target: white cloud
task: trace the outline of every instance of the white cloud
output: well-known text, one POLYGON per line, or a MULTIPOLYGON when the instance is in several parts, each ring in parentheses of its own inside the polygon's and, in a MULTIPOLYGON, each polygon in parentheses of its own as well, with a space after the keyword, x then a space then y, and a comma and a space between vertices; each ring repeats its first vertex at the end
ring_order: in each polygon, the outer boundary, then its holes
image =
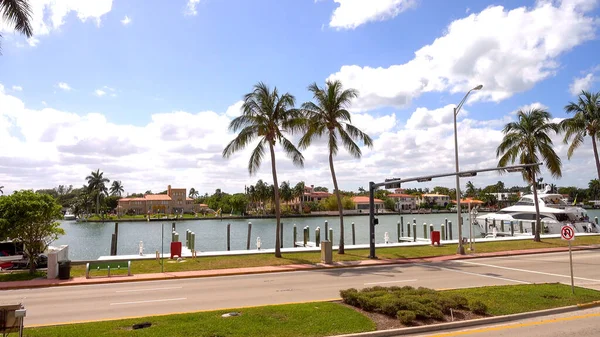
POLYGON ((116 97, 118 95, 114 92, 117 90, 108 86, 102 86, 104 87, 95 90, 93 94, 98 97, 104 97, 102 96, 108 95, 112 97, 116 97))
POLYGON ((559 4, 549 1, 540 1, 532 8, 521 7, 509 11, 500 6, 489 7, 479 13, 452 22, 443 36, 416 51, 413 59, 406 63, 385 68, 361 67, 357 65, 344 65, 337 73, 330 75, 328 79, 340 79, 345 86, 358 89, 361 94, 352 107, 358 111, 365 111, 384 106, 407 107, 412 99, 426 92, 465 92, 479 84, 484 84, 484 89, 471 94, 472 100, 482 100, 501 101, 517 93, 529 90, 537 83, 555 74, 559 66, 557 57, 581 44, 594 38, 599 21, 596 17, 586 16, 590 0, 564 0, 559 4))
POLYGON ((577 96, 581 93, 582 90, 589 90, 592 84, 596 79, 593 73, 589 73, 585 76, 580 78, 575 78, 569 87, 569 90, 572 95, 577 96))
POLYGON ((13 85, 12 88, 13 91, 19 91, 19 92, 23 90, 23 88, 21 86, 13 85))
POLYGON ((354 29, 361 25, 374 21, 384 21, 395 17, 400 13, 412 7, 416 4, 416 0, 371 0, 367 1, 363 0, 333 0, 340 5, 334 11, 330 21, 329 26, 339 29, 354 29))
POLYGON ((511 115, 515 115, 519 112, 517 111, 521 111, 525 112, 534 109, 540 109, 547 110, 550 108, 549 107, 539 102, 535 102, 527 105, 522 106, 509 113, 511 115))
MULTIPOLYGON (((27 40, 30 46, 38 45, 40 36, 48 35, 52 32, 59 29, 65 22, 65 17, 73 11, 80 21, 85 22, 88 20, 94 20, 97 25, 100 25, 102 16, 111 11, 113 0, 96 0, 92 1, 72 0, 33 0, 29 1, 32 12, 32 18, 31 22, 34 34, 34 37, 27 40)), ((13 27, 0 21, 0 33, 9 33, 14 31, 13 27)))
POLYGON ((120 22, 125 26, 129 25, 130 24, 132 20, 127 16, 125 16, 120 22))
POLYGON ((71 91, 72 89, 67 83, 63 82, 59 82, 57 85, 59 88, 65 91, 71 91))
POLYGON ((97 97, 101 97, 107 94, 106 93, 106 92, 100 89, 96 89, 98 90, 95 90, 94 95, 99 96, 97 97))
POLYGON ((201 0, 188 0, 185 13, 186 15, 190 15, 194 16, 197 15, 197 8, 196 8, 200 1, 201 0))
POLYGON ((234 118, 240 116, 242 112, 241 110, 243 102, 244 101, 238 101, 227 109, 225 114, 230 117, 234 118))

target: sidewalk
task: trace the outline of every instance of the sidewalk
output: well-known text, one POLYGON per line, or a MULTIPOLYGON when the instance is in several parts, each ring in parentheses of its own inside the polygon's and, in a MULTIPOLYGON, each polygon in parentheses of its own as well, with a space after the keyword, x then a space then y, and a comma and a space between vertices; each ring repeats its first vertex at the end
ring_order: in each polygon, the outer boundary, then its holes
MULTIPOLYGON (((124 282, 130 282, 187 278, 192 278, 266 273, 324 269, 372 266, 432 262, 440 262, 467 259, 490 257, 511 256, 558 252, 564 252, 569 251, 567 247, 518 250, 488 253, 477 253, 466 255, 453 255, 405 259, 387 259, 339 262, 335 262, 331 265, 325 264, 296 264, 280 266, 268 266, 224 269, 193 271, 171 272, 147 274, 140 274, 129 276, 96 277, 88 279, 84 277, 76 277, 68 280, 50 279, 39 279, 20 281, 0 282, 0 290, 76 285, 101 284, 124 282)), ((579 250, 600 249, 600 245, 588 245, 586 246, 576 246, 571 249, 575 251, 579 250)))

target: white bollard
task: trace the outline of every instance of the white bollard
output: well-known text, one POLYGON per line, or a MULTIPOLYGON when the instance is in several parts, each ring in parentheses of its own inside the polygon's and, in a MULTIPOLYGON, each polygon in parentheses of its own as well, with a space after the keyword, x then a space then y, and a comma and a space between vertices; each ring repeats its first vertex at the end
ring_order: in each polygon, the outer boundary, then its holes
POLYGON ((384 241, 387 245, 389 242, 389 233, 387 232, 385 232, 384 237, 384 241))
POLYGON ((139 246, 139 255, 141 256, 145 255, 143 253, 143 241, 140 241, 139 246))
POLYGON ((260 237, 257 237, 256 246, 257 244, 257 249, 260 250, 261 248, 261 241, 260 237))

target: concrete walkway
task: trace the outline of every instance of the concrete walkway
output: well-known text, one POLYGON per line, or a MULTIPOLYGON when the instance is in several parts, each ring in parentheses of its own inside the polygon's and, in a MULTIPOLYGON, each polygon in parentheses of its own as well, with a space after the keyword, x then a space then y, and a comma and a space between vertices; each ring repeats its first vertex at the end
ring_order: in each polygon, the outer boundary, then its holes
MULTIPOLYGON (((131 282, 157 280, 222 276, 279 272, 298 271, 319 269, 356 267, 380 265, 388 265, 412 263, 437 262, 488 257, 508 256, 547 253, 568 251, 567 247, 534 249, 486 253, 477 253, 466 255, 451 255, 434 257, 390 259, 366 260, 359 261, 337 262, 330 264, 297 264, 278 266, 269 266, 223 269, 158 273, 146 274, 140 274, 129 276, 96 277, 88 279, 84 277, 75 277, 68 280, 48 279, 39 279, 20 281, 0 282, 0 290, 61 286, 111 283, 120 282, 131 282)), ((573 250, 599 249, 600 245, 573 246, 573 250)))

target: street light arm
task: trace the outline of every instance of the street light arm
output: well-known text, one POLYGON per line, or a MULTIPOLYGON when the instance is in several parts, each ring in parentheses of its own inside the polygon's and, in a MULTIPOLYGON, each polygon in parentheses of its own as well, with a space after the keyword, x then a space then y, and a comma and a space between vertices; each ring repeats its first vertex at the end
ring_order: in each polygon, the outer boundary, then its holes
POLYGON ((467 92, 467 93, 457 106, 454 111, 455 111, 455 115, 457 115, 469 95, 474 89, 472 89, 467 92))

